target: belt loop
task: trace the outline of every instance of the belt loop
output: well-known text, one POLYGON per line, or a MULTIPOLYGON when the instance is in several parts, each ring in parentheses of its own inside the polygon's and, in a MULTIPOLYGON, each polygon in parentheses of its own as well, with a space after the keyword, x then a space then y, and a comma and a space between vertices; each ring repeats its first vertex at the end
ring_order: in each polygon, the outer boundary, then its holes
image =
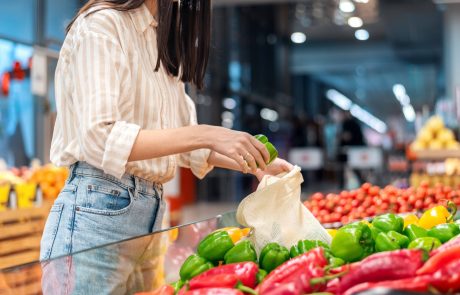
POLYGON ((71 183, 71 181, 75 178, 76 174, 76 170, 78 163, 77 161, 76 163, 72 164, 69 168, 69 175, 67 179, 67 183, 71 183))

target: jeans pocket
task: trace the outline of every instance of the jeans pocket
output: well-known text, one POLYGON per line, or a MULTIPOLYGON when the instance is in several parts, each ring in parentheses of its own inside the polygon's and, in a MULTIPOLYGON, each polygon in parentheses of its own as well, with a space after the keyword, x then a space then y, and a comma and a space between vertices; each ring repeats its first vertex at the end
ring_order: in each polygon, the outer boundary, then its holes
POLYGON ((123 188, 116 184, 107 180, 99 179, 97 180, 90 180, 90 183, 82 186, 86 188, 86 190, 77 202, 76 210, 82 212, 100 215, 111 216, 120 215, 126 213, 131 208, 133 201, 133 193, 128 189, 123 188))
POLYGON ((54 244, 58 231, 64 204, 54 204, 51 208, 50 212, 47 219, 41 241, 40 248, 40 261, 47 260, 50 258, 52 253, 54 244))

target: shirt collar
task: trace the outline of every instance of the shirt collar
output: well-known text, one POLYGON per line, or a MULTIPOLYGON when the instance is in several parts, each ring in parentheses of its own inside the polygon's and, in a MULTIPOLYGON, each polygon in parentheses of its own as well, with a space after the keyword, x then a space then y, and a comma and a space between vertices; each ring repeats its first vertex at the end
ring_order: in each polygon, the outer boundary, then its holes
POLYGON ((145 4, 145 3, 138 8, 129 11, 130 13, 131 18, 135 26, 136 30, 140 33, 144 33, 149 27, 150 26, 157 27, 158 23, 152 15, 145 4))

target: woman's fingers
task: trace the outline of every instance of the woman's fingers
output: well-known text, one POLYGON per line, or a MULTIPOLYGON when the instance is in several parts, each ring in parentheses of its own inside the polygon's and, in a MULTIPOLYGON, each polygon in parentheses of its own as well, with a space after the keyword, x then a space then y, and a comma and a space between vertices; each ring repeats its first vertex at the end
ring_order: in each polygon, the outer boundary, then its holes
MULTIPOLYGON (((254 137, 250 135, 249 134, 249 139, 251 143, 259 152, 262 156, 264 161, 265 166, 270 160, 270 155, 265 145, 258 140, 254 137)), ((259 165, 260 167, 260 164, 259 165)))
POLYGON ((263 158, 263 157, 257 148, 252 145, 249 141, 246 145, 247 151, 248 149, 245 159, 254 172, 258 169, 258 167, 262 170, 266 170, 266 164, 263 158))

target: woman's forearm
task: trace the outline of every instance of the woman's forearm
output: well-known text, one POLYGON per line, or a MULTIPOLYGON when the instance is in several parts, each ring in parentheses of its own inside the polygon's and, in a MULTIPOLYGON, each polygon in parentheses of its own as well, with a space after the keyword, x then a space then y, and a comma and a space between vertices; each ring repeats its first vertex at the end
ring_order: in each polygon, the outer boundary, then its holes
POLYGON ((208 159, 208 164, 216 167, 233 170, 235 171, 242 172, 242 171, 239 165, 233 160, 225 156, 215 152, 211 152, 211 153, 208 159))
POLYGON ((163 157, 171 155, 189 152, 197 149, 210 147, 206 136, 207 128, 205 125, 195 125, 197 126, 180 127, 182 128, 159 130, 142 130, 140 131, 132 148, 128 161, 131 162, 163 157))

